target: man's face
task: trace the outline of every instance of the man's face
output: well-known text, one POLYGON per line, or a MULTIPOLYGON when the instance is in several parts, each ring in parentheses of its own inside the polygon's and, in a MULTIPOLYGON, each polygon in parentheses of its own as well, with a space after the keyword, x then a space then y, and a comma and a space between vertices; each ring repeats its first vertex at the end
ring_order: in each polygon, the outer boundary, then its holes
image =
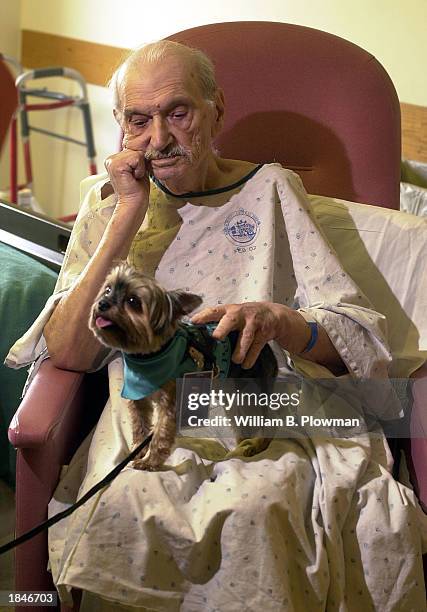
POLYGON ((120 85, 120 113, 115 115, 120 121, 124 134, 123 146, 127 148, 142 151, 151 163, 154 175, 161 181, 180 180, 191 170, 196 170, 212 153, 211 142, 219 127, 218 115, 222 115, 222 109, 218 109, 218 103, 210 103, 203 98, 194 72, 178 58, 168 58, 156 64, 145 64, 141 73, 137 67, 128 70, 120 85))

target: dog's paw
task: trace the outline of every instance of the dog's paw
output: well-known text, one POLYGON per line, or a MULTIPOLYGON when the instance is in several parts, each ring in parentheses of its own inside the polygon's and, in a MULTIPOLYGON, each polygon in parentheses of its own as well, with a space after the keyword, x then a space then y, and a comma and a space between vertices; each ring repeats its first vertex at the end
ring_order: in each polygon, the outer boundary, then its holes
POLYGON ((139 459, 134 461, 133 461, 132 465, 133 469, 148 471, 156 471, 160 466, 148 461, 145 459, 139 459))
POLYGON ((264 438, 249 438, 241 441, 236 447, 236 448, 226 454, 225 459, 236 457, 251 457, 261 452, 266 449, 269 443, 269 440, 264 438))
POLYGON ((167 456, 161 453, 155 452, 150 448, 143 458, 139 458, 133 461, 133 465, 134 469, 149 471, 158 471, 163 469, 163 465, 167 457, 167 456))
POLYGON ((230 451, 226 454, 225 459, 236 457, 249 457, 253 456, 258 452, 256 448, 252 445, 250 440, 246 440, 236 446, 236 448, 230 451))

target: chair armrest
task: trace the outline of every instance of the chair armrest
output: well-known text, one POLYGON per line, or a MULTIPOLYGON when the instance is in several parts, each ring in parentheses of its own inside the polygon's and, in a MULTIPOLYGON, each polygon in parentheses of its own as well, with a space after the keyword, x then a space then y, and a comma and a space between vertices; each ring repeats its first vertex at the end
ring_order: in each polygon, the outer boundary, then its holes
MULTIPOLYGON (((83 373, 61 370, 54 367, 48 358, 42 364, 11 422, 8 433, 9 440, 15 448, 24 453, 25 461, 37 466, 42 465, 46 476, 47 465, 52 469, 67 463, 83 438, 79 422, 82 418, 82 413, 84 409, 84 397, 85 377, 83 373)), ((55 471, 55 482, 58 477, 55 471)))
MULTIPOLYGON (((9 441, 18 448, 16 470, 16 534, 20 535, 46 519, 48 504, 56 487, 62 466, 69 463, 76 450, 94 425, 105 402, 108 390, 103 372, 89 375, 56 369, 49 359, 42 363, 12 421, 9 430, 9 441)), ((47 534, 45 531, 16 549, 15 584, 17 590, 50 590, 54 588, 50 575, 46 571, 48 561, 47 544, 47 534)))
POLYGON ((58 435, 61 426, 65 425, 71 408, 80 403, 84 374, 79 372, 64 371, 54 367, 48 358, 41 365, 39 370, 20 405, 9 426, 8 436, 11 443, 15 448, 34 448, 43 446, 58 435))
POLYGON ((60 464, 67 463, 78 446, 95 424, 108 396, 108 386, 105 370, 90 375, 57 369, 48 358, 42 364, 11 422, 8 433, 11 444, 18 449, 35 451, 39 450, 60 464))

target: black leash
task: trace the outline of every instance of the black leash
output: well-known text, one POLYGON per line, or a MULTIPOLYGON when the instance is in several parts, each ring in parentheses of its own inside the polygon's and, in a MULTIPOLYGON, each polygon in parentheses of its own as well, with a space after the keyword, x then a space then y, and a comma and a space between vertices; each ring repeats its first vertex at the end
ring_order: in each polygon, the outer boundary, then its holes
POLYGON ((76 509, 82 505, 97 492, 103 488, 112 481, 129 462, 136 457, 141 450, 151 441, 153 435, 151 432, 139 446, 134 449, 128 456, 100 481, 96 484, 79 500, 67 509, 59 513, 17 538, 0 547, 0 555, 5 553, 33 537, 73 513, 76 509))
MULTIPOLYGON (((141 444, 137 447, 103 479, 92 487, 81 499, 67 509, 55 515, 46 521, 4 545, 0 546, 0 555, 5 553, 19 545, 27 541, 71 514, 82 505, 96 493, 110 483, 131 460, 135 458, 142 449, 152 440, 153 433, 146 437, 141 444)), ((204 342, 204 345, 192 337, 191 345, 203 354, 205 361, 204 367, 208 369, 212 369, 214 364, 212 358, 212 347, 215 342, 207 330, 205 326, 200 326, 200 332, 204 342)), ((162 347, 162 351, 166 347, 162 347)))

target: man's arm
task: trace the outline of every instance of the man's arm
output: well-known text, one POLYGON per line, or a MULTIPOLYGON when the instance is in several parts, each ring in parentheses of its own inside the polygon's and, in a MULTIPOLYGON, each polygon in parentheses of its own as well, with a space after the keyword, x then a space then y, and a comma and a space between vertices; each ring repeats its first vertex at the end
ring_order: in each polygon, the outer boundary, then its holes
POLYGON ((311 338, 311 329, 305 318, 296 310, 291 309, 284 307, 288 310, 282 314, 283 322, 279 327, 280 331, 276 338, 279 345, 286 349, 292 354, 299 355, 303 355, 304 359, 326 366, 334 375, 341 375, 347 372, 347 368, 325 330, 319 323, 317 327, 318 333, 316 341, 310 350, 306 350, 311 338))
MULTIPOLYGON (((271 340, 276 340, 278 344, 294 355, 301 355, 309 343, 311 335, 310 327, 303 316, 299 312, 281 304, 266 302, 250 302, 243 304, 231 304, 204 309, 192 317, 192 322, 199 324, 211 321, 219 321, 218 325, 213 334, 214 338, 222 339, 227 336, 230 331, 238 329, 241 333, 237 342, 232 358, 235 363, 239 363, 245 368, 252 367, 264 345, 271 340)), ((304 358, 325 366, 337 376, 347 371, 346 366, 323 328, 319 324, 317 341, 311 349, 303 354, 304 358)))
POLYGON ((106 164, 113 188, 118 198, 117 204, 96 251, 73 289, 60 301, 44 329, 44 334, 49 354, 54 365, 60 368, 81 371, 89 369, 95 364, 102 349, 101 344, 97 341, 87 326, 92 305, 107 274, 115 263, 126 258, 135 235, 143 222, 148 205, 149 195, 149 181, 142 153, 125 149, 119 153, 108 158, 106 164))

